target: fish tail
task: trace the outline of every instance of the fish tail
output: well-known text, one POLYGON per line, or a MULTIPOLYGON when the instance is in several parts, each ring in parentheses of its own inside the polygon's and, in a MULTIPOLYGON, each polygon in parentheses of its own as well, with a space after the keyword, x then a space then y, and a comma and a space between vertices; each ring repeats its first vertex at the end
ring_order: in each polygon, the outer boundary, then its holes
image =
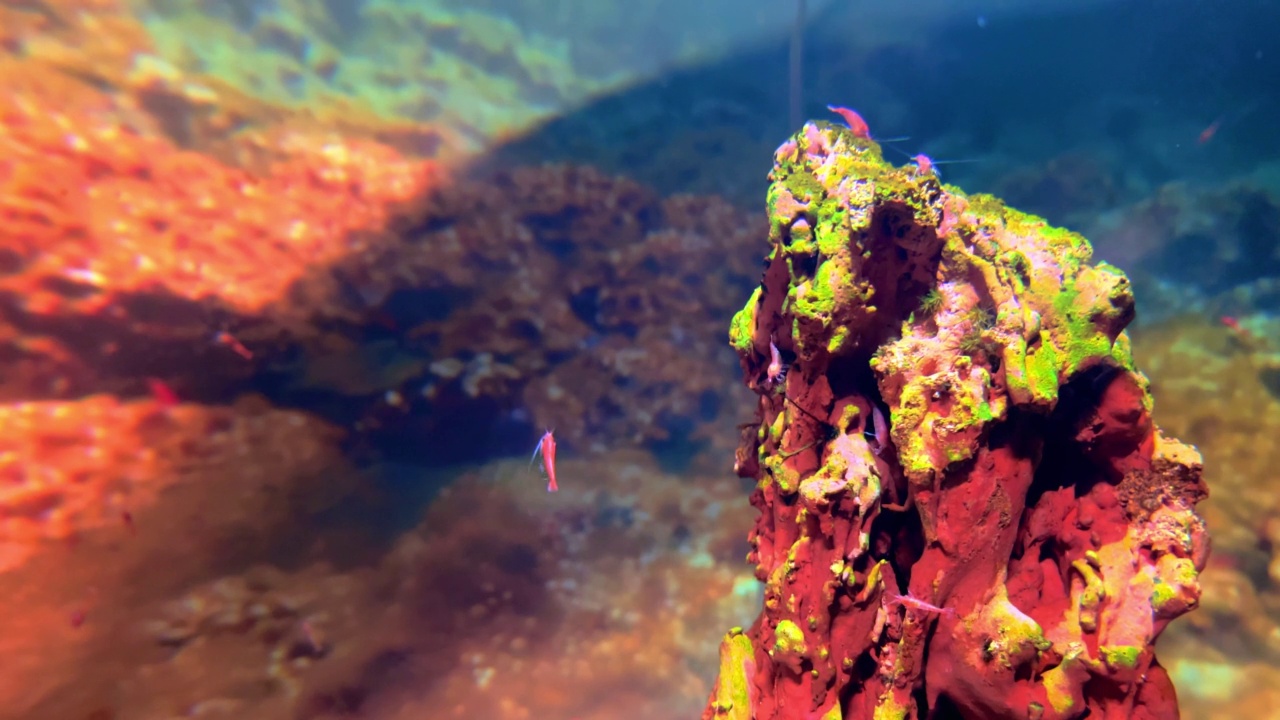
POLYGON ((545 436, 540 439, 536 445, 532 455, 531 454, 530 466, 531 468, 542 449, 545 436))

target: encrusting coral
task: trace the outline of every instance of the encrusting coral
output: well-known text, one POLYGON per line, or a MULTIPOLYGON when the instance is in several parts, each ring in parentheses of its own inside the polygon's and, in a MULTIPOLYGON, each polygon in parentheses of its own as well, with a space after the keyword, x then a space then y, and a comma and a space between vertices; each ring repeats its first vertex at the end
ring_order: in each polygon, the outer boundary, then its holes
POLYGON ((1208 547, 1205 527, 1194 506, 1207 495, 1196 450, 1164 436, 1152 423, 1147 381, 1134 367, 1124 329, 1135 315, 1128 279, 1113 266, 1091 264, 1088 241, 983 196, 965 196, 919 168, 892 169, 869 139, 825 123, 812 123, 777 150, 768 199, 772 251, 760 286, 732 323, 731 343, 739 352, 747 383, 759 396, 758 421, 737 452, 737 472, 759 482, 751 503, 759 509, 749 558, 766 587, 763 612, 747 631, 733 630, 722 644, 720 677, 703 718, 908 718, 947 712, 968 718, 1177 717, 1175 689, 1154 656, 1154 642, 1169 621, 1197 606, 1208 547))

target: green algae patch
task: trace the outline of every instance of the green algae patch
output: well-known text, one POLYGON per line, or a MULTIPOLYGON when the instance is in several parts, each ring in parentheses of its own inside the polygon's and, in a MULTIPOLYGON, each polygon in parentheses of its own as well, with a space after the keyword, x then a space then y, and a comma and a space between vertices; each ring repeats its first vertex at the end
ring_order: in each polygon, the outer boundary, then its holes
POLYGON ((1132 345, 1131 341, 1127 333, 1122 332, 1116 339, 1111 348, 1111 357, 1119 367, 1123 368, 1132 372, 1136 372, 1136 368, 1133 356, 1132 345))
POLYGON ((764 462, 767 472, 767 476, 772 479, 779 492, 785 495, 791 495, 798 491, 801 479, 799 473, 785 464, 785 458, 780 455, 769 455, 764 462))
POLYGON ((1103 646, 1099 648, 1099 653, 1104 663, 1111 668, 1130 670, 1136 669, 1144 648, 1133 646, 1103 646))
POLYGON ((903 388, 898 405, 890 408, 890 425, 894 441, 898 449, 901 462, 909 478, 914 482, 926 484, 932 476, 932 472, 940 469, 935 462, 931 452, 931 426, 925 422, 928 403, 924 388, 918 384, 910 384, 903 388))
POLYGON ((1059 383, 1059 354, 1053 343, 1046 340, 1033 351, 1028 352, 1026 359, 1026 389, 1029 393, 1031 403, 1038 405, 1052 405, 1058 399, 1059 383))
POLYGON ((817 320, 824 323, 829 322, 833 316, 836 308, 836 294, 840 276, 833 270, 834 263, 826 262, 819 266, 812 281, 801 283, 792 290, 793 303, 792 308, 797 316, 817 320))
POLYGON ((837 327, 827 342, 827 352, 832 355, 838 355, 847 346, 852 334, 848 328, 844 327, 837 327))
POLYGON ((982 401, 977 408, 976 418, 981 422, 988 422, 996 417, 994 412, 992 411, 990 403, 986 401, 982 401))
POLYGON ((984 654, 990 656, 992 661, 1010 669, 1033 660, 1041 652, 1053 646, 1046 638, 1040 625, 1010 602, 1005 587, 1002 583, 993 598, 974 616, 966 620, 970 634, 985 638, 984 654))
POLYGON ((1150 597, 1151 608, 1157 617, 1175 617, 1185 611, 1195 603, 1197 595, 1188 593, 1187 588, 1198 588, 1198 571, 1189 559, 1169 557, 1160 567, 1160 571, 1154 579, 1150 597))
POLYGON ((1150 599, 1151 606, 1157 615, 1162 614, 1164 608, 1171 605, 1180 598, 1180 594, 1179 589, 1162 581, 1158 581, 1154 583, 1150 599))
POLYGON ((1070 377, 1089 361, 1093 361, 1111 356, 1112 339, 1106 336, 1096 325, 1092 317, 1087 314, 1088 308, 1081 296, 1081 292, 1075 286, 1068 286, 1059 292, 1053 302, 1053 316, 1057 321, 1052 329, 1060 351, 1059 359, 1059 377, 1070 377))
POLYGON ((793 671, 798 672, 807 657, 809 650, 803 630, 794 622, 788 619, 783 619, 778 624, 775 630, 775 643, 768 653, 776 662, 790 667, 793 671))
POLYGON ((1075 704, 1072 694, 1070 681, 1064 668, 1060 666, 1046 671, 1042 678, 1042 683, 1045 689, 1047 698, 1055 712, 1064 716, 1070 713, 1075 704))
POLYGON ((850 235, 852 231, 847 210, 840 204, 832 199, 819 204, 818 211, 818 224, 815 231, 815 236, 818 252, 827 257, 835 256, 848 244, 850 235))
POLYGON ((754 339, 757 316, 757 312, 762 294, 761 288, 757 287, 754 291, 745 307, 734 315, 731 323, 729 337, 731 346, 741 354, 746 356, 754 351, 754 339))
POLYGON ((1041 683, 1051 706, 1057 714, 1064 715, 1070 714, 1077 704, 1077 691, 1072 675, 1081 673, 1083 662, 1081 657, 1085 652, 1084 647, 1077 643, 1072 643, 1059 665, 1044 672, 1041 678, 1041 683))

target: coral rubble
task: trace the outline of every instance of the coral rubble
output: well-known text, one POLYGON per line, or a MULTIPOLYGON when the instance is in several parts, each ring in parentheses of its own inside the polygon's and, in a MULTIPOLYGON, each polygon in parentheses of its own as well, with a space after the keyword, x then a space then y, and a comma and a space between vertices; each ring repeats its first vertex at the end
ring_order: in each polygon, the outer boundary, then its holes
POLYGON ((722 644, 720 677, 703 718, 907 718, 946 712, 969 718, 1177 717, 1174 687, 1154 656, 1154 643, 1169 621, 1197 606, 1208 549, 1205 527, 1194 506, 1206 496, 1198 452, 1162 434, 1152 421, 1147 379, 1135 369, 1125 328, 1135 314, 1128 279, 1113 266, 1091 263, 1088 241, 983 196, 966 196, 917 168, 891 169, 875 144, 825 123, 811 123, 776 152, 768 200, 772 249, 760 286, 732 323, 731 343, 739 352, 748 386, 759 394, 758 423, 737 452, 738 474, 759 480, 751 501, 759 510, 750 558, 766 587, 763 613, 747 631, 732 631, 722 644))

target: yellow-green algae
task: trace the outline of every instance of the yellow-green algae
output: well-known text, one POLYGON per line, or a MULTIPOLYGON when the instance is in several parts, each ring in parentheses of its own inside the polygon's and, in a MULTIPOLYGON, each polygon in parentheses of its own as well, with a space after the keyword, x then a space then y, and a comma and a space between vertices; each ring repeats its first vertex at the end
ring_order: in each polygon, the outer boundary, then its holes
POLYGON ((748 303, 743 309, 734 314, 730 328, 730 343, 739 353, 746 354, 753 352, 754 348, 754 332, 757 320, 756 315, 762 293, 762 289, 758 286, 753 292, 748 303))
POLYGON ((803 283, 792 291, 795 296, 795 302, 792 308, 796 315, 814 318, 823 321, 829 321, 837 304, 837 291, 841 284, 832 262, 826 262, 819 266, 812 281, 803 283))
POLYGON ((753 716, 750 700, 749 684, 751 680, 747 675, 748 666, 753 665, 754 647, 749 637, 742 633, 740 628, 733 628, 721 643, 719 676, 712 702, 712 708, 718 716, 730 720, 750 720, 753 716))
POLYGON ((843 715, 838 701, 824 713, 820 716, 819 720, 843 720, 843 715))
POLYGON ((781 494, 788 495, 793 494, 799 489, 800 477, 798 472, 786 465, 786 458, 780 454, 769 454, 764 457, 764 465, 767 471, 766 476, 761 482, 767 482, 771 478, 781 494))
POLYGON ((1111 667, 1131 670, 1136 668, 1140 657, 1144 649, 1136 646, 1103 646, 1099 648, 1099 653, 1106 664, 1111 667))
POLYGON ((1064 715, 1070 712, 1076 703, 1075 696, 1074 684, 1070 676, 1073 670, 1082 664, 1081 656, 1085 654, 1084 645, 1072 642, 1059 665, 1044 672, 1041 677, 1041 683, 1045 690, 1047 698, 1054 711, 1064 715))
POLYGON ((769 653, 781 662, 785 662, 787 658, 794 659, 802 658, 807 655, 808 649, 803 631, 797 624, 790 620, 786 619, 779 622, 775 630, 775 644, 769 653))
MULTIPOLYGON (((779 157, 768 196, 775 257, 797 258, 817 254, 819 262, 812 277, 792 277, 783 311, 791 318, 794 345, 802 358, 815 349, 804 346, 815 335, 828 353, 840 353, 859 334, 856 324, 876 313, 875 290, 860 270, 870 252, 860 248, 861 234, 869 229, 875 208, 890 203, 910 209, 918 227, 936 227, 949 194, 967 204, 963 224, 943 238, 941 272, 992 295, 996 306, 972 310, 997 317, 992 330, 981 330, 991 323, 981 322, 972 332, 982 332, 979 348, 998 347, 1005 388, 993 388, 988 375, 971 383, 957 364, 960 384, 945 419, 931 417, 930 387, 909 369, 897 403, 890 408, 893 439, 911 480, 923 484, 948 465, 970 459, 975 445, 971 430, 1006 417, 1006 399, 1047 409, 1056 402, 1060 386, 1087 365, 1102 361, 1131 367, 1127 344, 1117 349, 1113 340, 1132 305, 1127 280, 1110 265, 1088 266, 1092 248, 1080 234, 1050 226, 1041 218, 1006 207, 992 195, 965 196, 953 187, 942 193, 935 179, 886 164, 876 145, 825 123, 817 123, 818 137, 833 150, 815 159, 811 132, 796 134, 797 151, 779 157), (791 231, 800 217, 806 222, 798 232, 791 231)), ((875 367, 882 375, 902 369, 880 361, 875 367)), ((748 318, 740 315, 734 327, 748 318)), ((788 489, 795 482, 784 477, 788 489)))
POLYGON ((963 619, 967 631, 971 636, 986 638, 984 652, 996 663, 1007 669, 1011 669, 1032 659, 1039 653, 1049 649, 1052 645, 1047 639, 1041 626, 1015 606, 1008 598, 1004 583, 996 585, 994 596, 975 613, 963 619))
POLYGON ((890 685, 880 697, 874 710, 873 720, 905 720, 908 714, 909 709, 907 705, 899 700, 894 688, 890 685))

